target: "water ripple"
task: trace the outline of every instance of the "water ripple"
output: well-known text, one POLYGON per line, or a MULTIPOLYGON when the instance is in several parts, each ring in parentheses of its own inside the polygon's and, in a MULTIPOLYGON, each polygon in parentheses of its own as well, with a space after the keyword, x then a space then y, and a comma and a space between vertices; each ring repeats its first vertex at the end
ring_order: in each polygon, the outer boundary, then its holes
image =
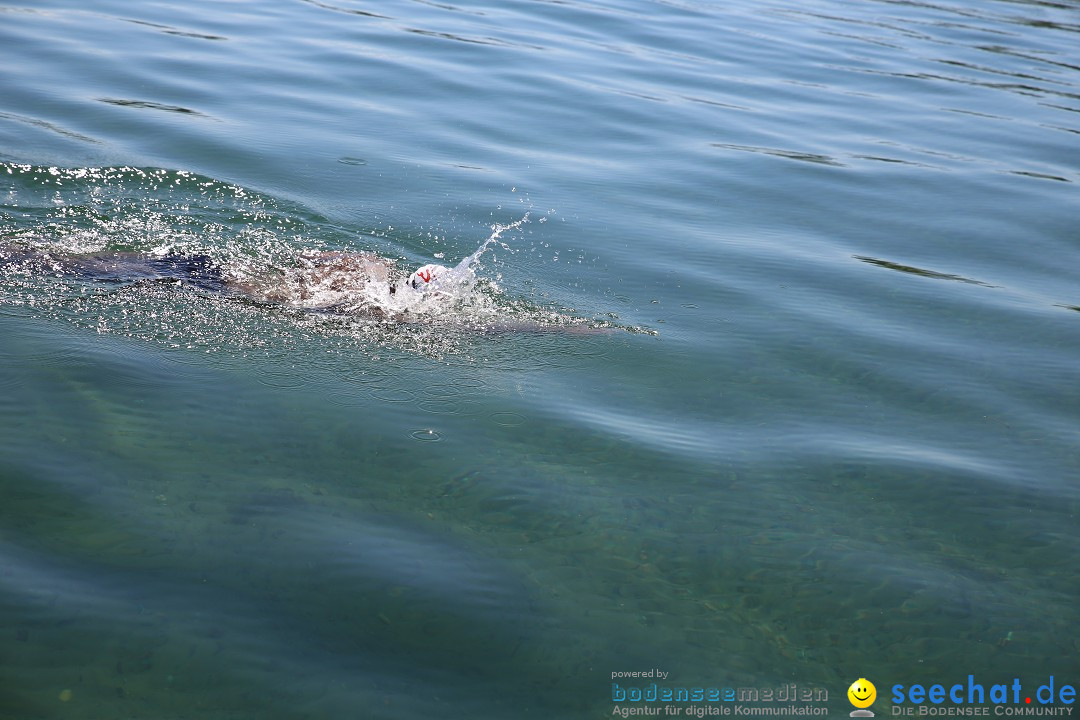
POLYGON ((199 116, 206 117, 201 113, 189 108, 150 101, 129 99, 111 98, 98 98, 98 101, 104 103, 121 107, 127 107, 143 109, 149 109, 167 112, 199 116))
POLYGON ((188 38, 215 41, 222 41, 229 39, 223 36, 182 30, 170 26, 144 20, 134 19, 129 19, 128 22, 147 27, 157 30, 165 34, 188 38))

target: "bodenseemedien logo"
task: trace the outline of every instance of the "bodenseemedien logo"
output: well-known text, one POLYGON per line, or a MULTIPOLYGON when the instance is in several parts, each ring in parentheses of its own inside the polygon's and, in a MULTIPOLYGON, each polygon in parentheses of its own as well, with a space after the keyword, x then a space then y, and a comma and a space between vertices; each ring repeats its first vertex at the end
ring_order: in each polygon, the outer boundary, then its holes
POLYGON ((803 718, 828 716, 828 691, 825 687, 805 686, 792 682, 772 687, 738 687, 719 684, 707 685, 682 684, 672 680, 667 671, 655 667, 644 670, 616 670, 611 673, 611 685, 612 715, 625 718, 633 716, 659 716, 685 718, 736 716, 760 719, 764 717, 803 718))
POLYGON ((868 680, 864 678, 858 678, 849 688, 847 693, 849 701, 857 709, 850 713, 850 717, 874 717, 874 713, 866 708, 873 704, 876 698, 876 687, 868 680))

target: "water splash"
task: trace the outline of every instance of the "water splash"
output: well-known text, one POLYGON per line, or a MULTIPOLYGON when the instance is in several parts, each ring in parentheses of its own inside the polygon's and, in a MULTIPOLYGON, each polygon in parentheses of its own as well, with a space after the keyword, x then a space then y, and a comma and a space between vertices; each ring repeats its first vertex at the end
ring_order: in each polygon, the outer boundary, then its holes
POLYGON ((331 307, 345 314, 372 314, 401 321, 445 322, 458 324, 467 323, 475 327, 506 314, 506 308, 494 302, 497 291, 493 283, 482 283, 475 273, 478 258, 494 243, 498 242, 506 231, 518 229, 530 218, 528 213, 513 223, 492 225, 489 237, 472 253, 451 268, 436 265, 424 266, 421 270, 429 268, 435 277, 423 276, 423 280, 415 280, 417 272, 403 279, 391 269, 384 271, 377 266, 378 258, 367 259, 372 265, 369 271, 354 274, 351 284, 344 274, 332 276, 322 283, 325 291, 318 294, 306 307, 331 307), (351 285, 352 297, 343 298, 340 289, 351 285))
POLYGON ((493 242, 499 240, 505 231, 518 229, 528 221, 530 213, 526 212, 524 216, 515 222, 505 225, 496 224, 492 226, 492 234, 480 245, 476 251, 458 263, 446 276, 446 280, 460 280, 471 275, 471 266, 493 242))
POLYGON ((499 241, 505 231, 518 229, 528 222, 530 213, 526 212, 524 216, 516 221, 505 225, 495 224, 491 226, 491 234, 477 249, 452 268, 446 268, 440 265, 425 266, 411 276, 405 284, 406 289, 420 290, 419 293, 404 293, 401 299, 407 304, 420 304, 427 300, 430 304, 463 299, 474 293, 476 288, 477 277, 473 268, 479 258, 492 243, 499 241), (419 283, 413 279, 421 272, 429 269, 433 276, 422 275, 419 283))

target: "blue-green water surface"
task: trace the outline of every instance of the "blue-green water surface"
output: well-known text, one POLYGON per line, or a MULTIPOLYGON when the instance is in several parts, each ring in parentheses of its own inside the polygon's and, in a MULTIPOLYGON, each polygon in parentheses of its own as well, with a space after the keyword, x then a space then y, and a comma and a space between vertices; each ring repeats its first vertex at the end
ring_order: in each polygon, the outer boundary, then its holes
POLYGON ((1071 0, 791 1, 298 0, 0 1, 0 245, 63 254, 122 252, 206 255, 219 263, 268 262, 314 249, 379 252, 404 272, 429 262, 457 263, 504 225, 515 223, 480 257, 478 312, 547 331, 477 334, 460 325, 390 325, 261 305, 170 283, 100 283, 43 269, 0 268, 0 718, 611 718, 613 673, 662 669, 673 687, 825 687, 831 716, 848 714, 847 686, 862 676, 878 684, 877 715, 890 715, 890 686, 961 682, 1080 685, 1080 231, 1080 5, 1071 0))

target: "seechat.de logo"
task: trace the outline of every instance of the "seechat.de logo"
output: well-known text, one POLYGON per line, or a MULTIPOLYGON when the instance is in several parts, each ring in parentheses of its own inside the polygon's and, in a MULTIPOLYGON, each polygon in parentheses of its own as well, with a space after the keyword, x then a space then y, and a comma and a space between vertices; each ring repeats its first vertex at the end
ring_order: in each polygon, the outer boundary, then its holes
POLYGON ((891 698, 893 703, 892 716, 899 716, 1064 716, 1072 715, 1077 694, 1076 687, 1051 675, 1032 692, 1030 682, 1026 689, 1019 678, 1014 677, 1010 683, 997 683, 990 685, 978 682, 975 676, 968 674, 967 682, 898 684, 891 686, 891 698))

